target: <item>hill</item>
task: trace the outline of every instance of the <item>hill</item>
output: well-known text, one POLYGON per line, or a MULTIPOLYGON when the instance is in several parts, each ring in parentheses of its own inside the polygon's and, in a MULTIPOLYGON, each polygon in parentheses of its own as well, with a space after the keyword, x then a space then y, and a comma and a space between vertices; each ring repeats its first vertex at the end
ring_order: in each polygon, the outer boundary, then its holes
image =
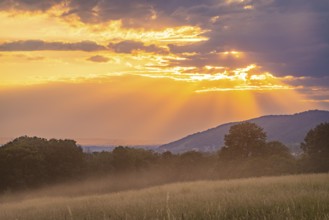
MULTIPOLYGON (((17 219, 28 220, 73 219, 81 220, 126 219, 257 219, 329 219, 329 174, 314 174, 312 175, 305 175, 255 178, 219 181, 201 181, 170 184, 143 189, 112 193, 71 196, 62 195, 60 191, 56 196, 20 199, 0 204, 0 219, 12 220, 17 219)), ((81 187, 78 183, 76 187, 81 187)))
MULTIPOLYGON (((83 145, 81 146, 83 150, 83 151, 87 153, 100 152, 109 152, 113 151, 116 147, 121 146, 123 145, 104 146, 90 145, 83 145)), ((150 150, 152 150, 159 146, 160 145, 127 145, 127 147, 139 149, 150 150)), ((126 146, 125 144, 124 146, 126 146)))
MULTIPOLYGON (((297 153, 299 152, 299 145, 303 140, 308 131, 317 125, 323 122, 329 122, 329 111, 313 110, 308 111, 291 115, 270 115, 248 120, 246 121, 255 123, 264 129, 266 133, 269 141, 276 140, 281 142, 288 146, 292 152, 297 153)), ((206 152, 211 152, 219 150, 224 144, 224 136, 228 133, 229 129, 232 125, 240 123, 241 122, 232 122, 201 132, 193 134, 176 141, 160 146, 158 151, 170 151, 173 153, 181 153, 192 150, 206 152)))

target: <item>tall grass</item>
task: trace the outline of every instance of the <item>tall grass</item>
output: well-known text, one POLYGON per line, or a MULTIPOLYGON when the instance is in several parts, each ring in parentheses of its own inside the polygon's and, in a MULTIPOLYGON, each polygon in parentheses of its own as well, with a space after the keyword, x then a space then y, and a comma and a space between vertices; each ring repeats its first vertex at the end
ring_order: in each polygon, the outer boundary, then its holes
POLYGON ((76 219, 90 220, 99 219, 196 219, 305 219, 329 219, 329 174, 316 174, 312 175, 304 175, 254 178, 222 181, 201 181, 171 184, 143 189, 97 195, 71 196, 51 196, 0 203, 0 219, 6 220, 17 219, 35 220, 76 219))

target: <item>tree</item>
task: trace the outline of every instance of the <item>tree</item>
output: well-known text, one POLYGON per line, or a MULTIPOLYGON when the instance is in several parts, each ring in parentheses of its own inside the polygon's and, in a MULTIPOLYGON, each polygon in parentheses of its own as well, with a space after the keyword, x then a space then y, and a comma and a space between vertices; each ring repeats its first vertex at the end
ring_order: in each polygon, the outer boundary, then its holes
POLYGON ((85 154, 86 171, 87 171, 89 175, 97 175, 102 174, 109 173, 113 172, 114 168, 112 162, 112 152, 102 151, 103 152, 99 152, 89 153, 85 154))
POLYGON ((310 130, 307 134, 304 139, 304 142, 301 143, 301 148, 308 157, 311 163, 311 167, 312 165, 315 170, 313 171, 317 171, 324 172, 329 171, 329 123, 322 123, 318 125, 315 128, 310 130))
POLYGON ((278 141, 271 141, 266 144, 266 148, 265 150, 267 155, 270 156, 275 156, 273 155, 289 158, 293 157, 292 156, 289 150, 289 148, 282 143, 278 141))
POLYGON ((83 166, 83 153, 81 148, 76 145, 75 141, 71 140, 57 140, 53 139, 49 140, 41 138, 22 136, 4 145, 0 149, 0 175, 1 179, 0 184, 0 191, 11 188, 12 189, 20 189, 34 187, 78 176, 83 166))
POLYGON ((180 155, 179 158, 180 159, 179 162, 181 166, 191 167, 196 166, 197 166, 203 163, 205 158, 203 154, 201 152, 193 151, 189 151, 180 155))
POLYGON ((151 151, 146 150, 142 149, 119 146, 115 148, 112 152, 112 163, 114 170, 119 172, 130 171, 135 171, 140 170, 146 168, 156 160, 157 156, 151 151))
POLYGON ((231 127, 228 134, 224 136, 225 146, 222 150, 223 154, 226 156, 240 158, 245 158, 253 156, 261 155, 263 153, 266 142, 266 134, 263 129, 254 123, 246 122, 241 123, 231 127))
POLYGON ((47 171, 43 165, 45 161, 45 157, 41 154, 41 150, 43 146, 47 141, 44 139, 33 137, 22 136, 4 145, 0 149, 0 175, 1 177, 0 190, 12 188, 27 188, 27 187, 40 185, 46 181, 47 171))
POLYGON ((47 169, 49 175, 49 179, 51 179, 54 181, 60 181, 67 178, 78 177, 82 172, 84 164, 84 155, 82 149, 78 146, 74 140, 64 140, 50 139, 47 143, 43 148, 43 154, 45 155, 46 161, 44 165, 47 169))

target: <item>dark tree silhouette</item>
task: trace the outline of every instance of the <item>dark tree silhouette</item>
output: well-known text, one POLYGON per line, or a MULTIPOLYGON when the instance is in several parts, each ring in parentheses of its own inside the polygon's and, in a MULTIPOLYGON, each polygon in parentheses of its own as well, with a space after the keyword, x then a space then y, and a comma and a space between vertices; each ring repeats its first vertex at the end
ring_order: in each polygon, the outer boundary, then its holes
POLYGON ((329 123, 321 123, 313 129, 310 130, 305 137, 304 141, 305 142, 301 143, 301 148, 304 152, 307 155, 312 167, 314 168, 314 171, 324 172, 329 171, 329 123))
POLYGON ((81 170, 84 162, 82 149, 76 145, 75 141, 71 140, 57 140, 53 139, 49 140, 41 138, 22 136, 4 145, 0 149, 0 175, 1 179, 0 184, 0 191, 6 189, 18 189, 34 187, 45 184, 52 183, 79 176, 81 170))
POLYGON ((278 141, 271 141, 266 144, 266 148, 265 150, 267 155, 270 156, 277 155, 275 156, 280 156, 284 157, 291 158, 292 156, 287 146, 286 146, 282 143, 278 141))
POLYGON ((119 172, 128 171, 133 171, 143 169, 147 167, 155 161, 157 157, 152 151, 141 149, 135 148, 137 149, 126 147, 120 146, 115 148, 112 152, 112 164, 113 166, 115 171, 119 172))
POLYGON ((261 155, 264 153, 264 148, 266 144, 266 134, 263 129, 254 123, 246 122, 241 123, 231 127, 228 134, 224 136, 225 146, 223 152, 226 156, 233 157, 240 157, 244 158, 261 155))

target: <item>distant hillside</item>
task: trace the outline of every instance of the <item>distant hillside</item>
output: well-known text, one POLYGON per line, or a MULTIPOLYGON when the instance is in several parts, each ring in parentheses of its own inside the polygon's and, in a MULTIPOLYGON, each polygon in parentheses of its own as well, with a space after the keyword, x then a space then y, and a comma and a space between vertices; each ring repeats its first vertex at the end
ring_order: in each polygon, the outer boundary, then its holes
MULTIPOLYGON (((298 152, 300 143, 302 142, 307 132, 322 122, 329 122, 329 111, 313 110, 291 115, 270 115, 248 120, 247 121, 255 123, 264 129, 267 134, 268 140, 277 140, 285 144, 294 152, 298 152)), ((201 132, 193 134, 176 141, 158 147, 160 151, 170 151, 174 153, 180 153, 192 150, 207 152, 215 151, 221 148, 224 144, 224 135, 228 133, 229 129, 232 125, 240 123, 241 122, 232 122, 201 132)))
MULTIPOLYGON (((83 145, 81 146, 84 152, 89 153, 100 152, 104 151, 107 152, 111 152, 115 148, 122 145, 108 146, 100 146, 94 145, 96 146, 88 145, 83 145)), ((148 150, 154 150, 160 145, 127 145, 127 147, 134 148, 138 148, 148 150)))

